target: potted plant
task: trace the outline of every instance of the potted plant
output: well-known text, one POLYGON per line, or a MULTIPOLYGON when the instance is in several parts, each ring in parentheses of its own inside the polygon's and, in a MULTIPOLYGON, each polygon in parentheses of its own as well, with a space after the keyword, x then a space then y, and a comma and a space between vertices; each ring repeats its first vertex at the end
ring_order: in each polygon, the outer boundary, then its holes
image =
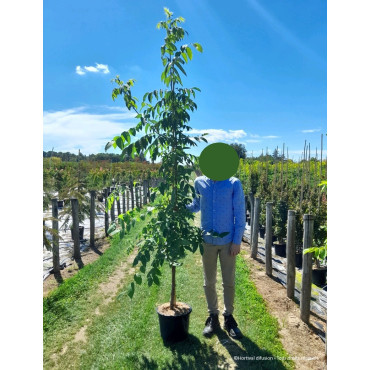
MULTIPOLYGON (((310 248, 304 249, 303 254, 309 253, 313 253, 313 258, 314 264, 312 270, 312 283, 320 287, 326 286, 327 268, 327 238, 324 240, 320 246, 316 245, 310 248)), ((327 228, 325 224, 324 226, 321 226, 322 232, 326 232, 327 228)))
POLYGON ((274 234, 278 240, 274 244, 275 250, 275 254, 281 257, 286 257, 286 244, 283 239, 286 237, 287 229, 287 224, 288 204, 284 199, 280 199, 277 204, 274 208, 274 218, 273 216, 275 222, 274 227, 274 234))
POLYGON ((296 227, 295 248, 295 266, 298 268, 302 268, 302 261, 303 241, 303 213, 298 209, 296 209, 296 227))
MULTIPOLYGON (((138 99, 131 95, 134 79, 125 83, 117 76, 115 80, 117 87, 113 89, 112 96, 114 100, 122 94, 127 109, 136 112, 139 123, 135 126, 115 137, 106 146, 106 151, 110 146, 121 148, 123 156, 127 154, 133 158, 135 154, 144 151, 145 156, 149 151, 152 162, 160 155, 162 162, 157 174, 162 180, 151 195, 152 202, 159 191, 163 199, 155 206, 153 220, 142 230, 143 240, 139 245, 138 253, 134 259, 133 266, 140 265, 140 271, 136 273, 127 293, 132 298, 136 284, 141 284, 144 275, 149 286, 153 284, 159 285, 160 268, 166 261, 169 265, 172 273, 170 301, 157 307, 161 334, 164 341, 177 341, 187 337, 189 322, 189 315, 193 309, 189 304, 176 301, 176 268, 182 264, 182 260, 188 251, 194 253, 199 248, 203 254, 202 242, 203 238, 202 231, 197 227, 191 225, 189 221, 194 219, 194 215, 186 209, 185 205, 192 200, 189 196, 189 190, 195 197, 195 188, 188 183, 193 169, 185 165, 193 166, 196 157, 184 151, 197 144, 191 139, 207 141, 203 136, 190 138, 182 132, 192 129, 188 124, 190 117, 189 112, 197 108, 193 99, 198 88, 182 88, 181 74, 186 75, 184 65, 192 59, 193 54, 192 47, 202 53, 202 45, 195 43, 176 46, 184 38, 186 31, 179 25, 185 20, 181 17, 173 18, 173 13, 165 8, 166 20, 158 23, 157 27, 167 32, 161 50, 161 58, 164 68, 161 78, 166 88, 146 93, 141 104, 137 105, 138 99), (146 133, 135 142, 131 142, 131 137, 144 128, 146 133)), ((135 220, 130 213, 118 215, 116 230, 122 238, 135 220)), ((151 211, 141 213, 140 218, 144 219, 151 211)))
POLYGON ((261 207, 260 222, 260 226, 259 231, 261 239, 262 238, 264 238, 266 229, 265 227, 266 221, 266 215, 265 208, 266 210, 266 205, 264 201, 262 201, 261 207))

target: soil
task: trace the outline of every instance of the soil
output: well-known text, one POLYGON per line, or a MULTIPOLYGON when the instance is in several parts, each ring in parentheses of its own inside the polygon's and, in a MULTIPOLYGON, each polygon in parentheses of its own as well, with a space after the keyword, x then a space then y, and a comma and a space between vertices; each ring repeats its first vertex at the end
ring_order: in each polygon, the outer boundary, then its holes
MULTIPOLYGON (((60 276, 55 275, 51 273, 43 282, 43 296, 46 296, 54 289, 64 280, 76 274, 80 270, 75 260, 69 265, 67 265, 64 269, 60 271, 60 276)), ((84 252, 81 252, 81 258, 84 265, 90 264, 99 258, 101 254, 105 252, 109 248, 110 244, 108 240, 109 239, 103 238, 96 239, 95 244, 96 248, 94 249, 87 248, 84 252)))
POLYGON ((318 330, 317 326, 321 326, 326 329, 326 318, 322 318, 316 315, 311 314, 309 326, 300 319, 300 312, 299 305, 286 296, 286 290, 280 283, 269 277, 265 273, 265 264, 250 257, 250 249, 249 244, 242 242, 242 249, 248 253, 241 254, 245 258, 250 268, 250 276, 256 287, 259 294, 263 297, 270 313, 277 318, 280 328, 279 332, 281 341, 285 349, 294 360, 298 369, 308 370, 309 369, 326 369, 325 344, 317 334, 318 330))
POLYGON ((170 308, 170 303, 168 302, 157 307, 158 313, 165 316, 181 316, 186 314, 189 313, 191 309, 189 305, 185 303, 181 302, 176 302, 175 306, 173 311, 170 308))

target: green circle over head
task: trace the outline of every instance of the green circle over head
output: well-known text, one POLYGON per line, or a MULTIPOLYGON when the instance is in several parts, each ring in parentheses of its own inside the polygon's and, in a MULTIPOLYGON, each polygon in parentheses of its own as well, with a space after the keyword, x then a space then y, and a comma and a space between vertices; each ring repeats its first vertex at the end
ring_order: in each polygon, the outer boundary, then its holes
POLYGON ((218 181, 222 181, 227 179, 233 176, 237 171, 239 164, 239 157, 235 149, 231 146, 227 144, 219 142, 220 143, 214 143, 209 145, 205 148, 202 151, 199 158, 199 162, 200 168, 204 175, 213 180, 218 181))

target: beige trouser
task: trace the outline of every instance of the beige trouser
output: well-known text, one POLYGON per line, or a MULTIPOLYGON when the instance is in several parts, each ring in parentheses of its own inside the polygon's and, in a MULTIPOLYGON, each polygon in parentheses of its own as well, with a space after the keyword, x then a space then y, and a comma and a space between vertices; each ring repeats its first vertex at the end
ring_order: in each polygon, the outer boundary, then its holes
POLYGON ((230 256, 230 249, 232 242, 222 245, 215 245, 203 242, 204 252, 202 256, 204 277, 204 285, 203 285, 206 297, 208 308, 208 312, 211 314, 219 314, 216 288, 217 274, 217 260, 219 256, 221 266, 223 286, 224 306, 223 314, 228 315, 232 314, 234 310, 235 282, 235 264, 236 256, 230 256))

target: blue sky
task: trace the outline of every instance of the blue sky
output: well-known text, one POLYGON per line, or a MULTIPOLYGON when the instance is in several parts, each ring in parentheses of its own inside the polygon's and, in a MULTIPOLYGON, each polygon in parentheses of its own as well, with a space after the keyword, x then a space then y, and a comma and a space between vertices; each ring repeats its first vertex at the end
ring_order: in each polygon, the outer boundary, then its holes
POLYGON ((79 148, 83 154, 102 152, 107 141, 136 124, 135 116, 124 108, 123 100, 112 101, 111 92, 114 86, 110 81, 118 74, 122 80, 137 79, 133 92, 140 100, 145 92, 164 87, 159 79, 162 69, 160 47, 163 43, 164 31, 156 28, 158 22, 165 19, 163 7, 168 7, 175 15, 185 17, 184 28, 190 33, 183 43, 198 42, 203 46, 203 53, 194 52, 193 60, 187 65, 187 77, 182 78, 185 87, 197 86, 202 90, 195 99, 199 109, 191 115, 190 126, 195 130, 187 133, 193 135, 208 132, 208 143, 197 144, 190 152, 198 156, 203 148, 212 142, 243 143, 251 155, 285 145, 289 150, 289 156, 298 159, 302 152, 305 140, 311 144, 311 153, 320 148, 321 134, 324 134, 324 155, 326 155, 326 78, 326 25, 326 2, 322 0, 299 1, 231 0, 227 2, 218 0, 122 1, 67 1, 61 2, 44 2, 43 15, 43 106, 44 113, 43 150, 78 152, 79 148))

